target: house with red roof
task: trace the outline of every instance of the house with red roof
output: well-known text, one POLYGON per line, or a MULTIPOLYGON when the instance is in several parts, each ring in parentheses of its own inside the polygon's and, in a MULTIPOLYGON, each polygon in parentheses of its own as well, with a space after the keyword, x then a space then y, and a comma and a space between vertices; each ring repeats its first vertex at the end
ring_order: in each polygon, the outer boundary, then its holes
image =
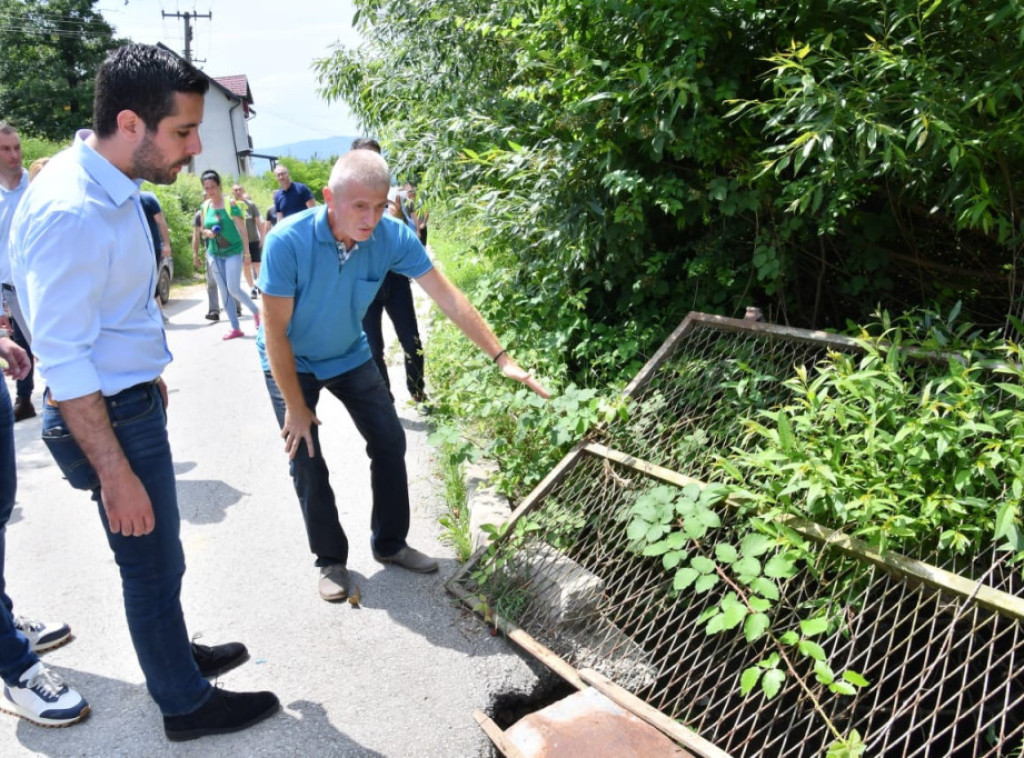
MULTIPOLYGON (((224 177, 239 177, 251 175, 253 169, 252 164, 253 143, 248 130, 248 121, 257 114, 253 108, 254 99, 247 78, 244 74, 216 77, 207 76, 211 84, 205 99, 204 115, 199 131, 203 146, 201 154, 194 157, 187 170, 197 175, 209 169, 215 170, 224 177)), ((160 47, 176 55, 174 51, 159 42, 160 47)))

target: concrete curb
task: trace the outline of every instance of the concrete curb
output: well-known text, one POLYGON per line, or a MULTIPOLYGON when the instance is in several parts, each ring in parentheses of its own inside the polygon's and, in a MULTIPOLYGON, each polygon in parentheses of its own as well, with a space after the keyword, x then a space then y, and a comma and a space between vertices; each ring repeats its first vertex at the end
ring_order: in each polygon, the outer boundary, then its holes
POLYGON ((509 501, 497 492, 489 483, 493 475, 499 469, 493 461, 483 460, 467 465, 465 475, 467 491, 467 507, 469 511, 469 527, 471 543, 474 552, 490 544, 490 536, 484 529, 485 525, 501 526, 509 521, 512 511, 509 501))

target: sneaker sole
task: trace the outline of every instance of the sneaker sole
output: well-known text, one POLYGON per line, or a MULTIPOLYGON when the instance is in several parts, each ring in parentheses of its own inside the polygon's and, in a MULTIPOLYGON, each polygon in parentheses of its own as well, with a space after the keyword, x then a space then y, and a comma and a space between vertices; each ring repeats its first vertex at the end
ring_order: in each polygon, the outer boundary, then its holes
POLYGON ((323 601, 334 603, 338 602, 342 602, 348 598, 348 594, 346 593, 339 594, 333 595, 326 595, 321 592, 320 597, 323 601))
POLYGON ((18 705, 4 698, 0 702, 0 711, 16 716, 38 726, 46 728, 63 728, 72 725, 81 721, 87 717, 91 711, 90 706, 86 705, 75 718, 59 720, 42 718, 28 712, 23 711, 18 705))
POLYGON ((37 645, 31 645, 32 651, 37 654, 53 650, 61 647, 69 643, 74 637, 70 631, 64 637, 37 645))
POLYGON ((207 736, 233 733, 244 730, 272 716, 280 710, 280 702, 264 712, 255 716, 247 722, 230 727, 201 729, 185 731, 169 731, 165 729, 165 735, 168 740, 176 742, 187 741, 207 736))

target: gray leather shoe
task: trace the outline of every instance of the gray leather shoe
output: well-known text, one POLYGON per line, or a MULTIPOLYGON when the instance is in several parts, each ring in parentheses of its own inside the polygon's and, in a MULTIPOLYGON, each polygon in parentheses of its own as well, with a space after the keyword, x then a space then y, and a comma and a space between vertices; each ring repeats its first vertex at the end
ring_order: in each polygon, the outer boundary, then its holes
POLYGON ((348 597, 350 589, 350 582, 349 575, 345 566, 341 564, 332 564, 320 568, 320 579, 318 585, 319 594, 322 599, 329 602, 335 602, 344 600, 348 597))
POLYGON ((430 573, 438 570, 438 564, 436 560, 407 545, 395 554, 390 556, 381 556, 374 552, 374 557, 378 562, 386 564, 394 564, 418 573, 430 573))

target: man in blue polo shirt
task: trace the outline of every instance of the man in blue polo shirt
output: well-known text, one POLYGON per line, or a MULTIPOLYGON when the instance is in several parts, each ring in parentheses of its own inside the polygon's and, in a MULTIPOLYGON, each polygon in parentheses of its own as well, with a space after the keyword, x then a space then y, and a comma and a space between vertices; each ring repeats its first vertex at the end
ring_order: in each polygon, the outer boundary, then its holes
POLYGON ((290 469, 302 510, 310 548, 320 569, 319 592, 324 601, 341 601, 349 595, 348 542, 340 521, 318 435, 316 409, 321 390, 326 389, 343 403, 366 442, 371 464, 371 546, 375 560, 423 573, 436 571, 437 561, 406 544, 410 509, 405 460, 405 435, 386 386, 373 360, 360 322, 389 270, 416 280, 455 324, 499 366, 506 376, 524 383, 544 398, 549 394, 532 376, 513 361, 468 298, 435 269, 414 232, 396 219, 384 216, 391 174, 383 157, 370 150, 352 150, 337 161, 324 192, 325 206, 282 221, 267 238, 259 281, 265 315, 257 341, 265 377, 290 462, 290 469))
POLYGON ((278 165, 274 172, 280 187, 274 194, 273 198, 276 215, 276 221, 280 221, 287 216, 296 214, 308 208, 313 208, 317 204, 310 190, 305 184, 292 181, 287 167, 283 165, 278 165))

